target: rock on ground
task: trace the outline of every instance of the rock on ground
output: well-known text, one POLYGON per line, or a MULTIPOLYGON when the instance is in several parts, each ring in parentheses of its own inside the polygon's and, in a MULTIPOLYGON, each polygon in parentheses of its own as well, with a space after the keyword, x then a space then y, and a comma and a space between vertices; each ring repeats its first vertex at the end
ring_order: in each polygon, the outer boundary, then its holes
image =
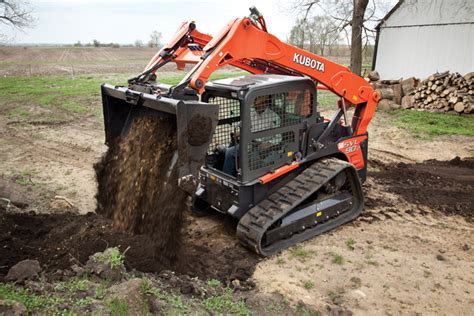
POLYGON ((134 278, 115 285, 114 285, 109 288, 108 293, 104 300, 105 301, 109 301, 113 300, 122 302, 127 304, 127 311, 129 315, 138 315, 142 313, 143 309, 144 301, 140 289, 142 284, 142 280, 138 278, 134 278))
POLYGON ((86 271, 99 277, 100 278, 109 280, 114 281, 121 281, 126 271, 124 265, 120 264, 113 266, 105 259, 110 257, 111 248, 107 248, 104 252, 100 252, 96 253, 90 257, 86 264, 85 269, 86 271))
POLYGON ((39 273, 41 272, 41 268, 39 262, 36 260, 31 260, 27 259, 19 262, 15 265, 9 270, 7 275, 5 278, 6 281, 9 281, 21 283, 27 280, 32 280, 37 278, 39 273))
POLYGON ((22 304, 18 302, 14 301, 10 301, 0 300, 0 315, 5 316, 15 316, 26 315, 27 313, 26 307, 22 304))

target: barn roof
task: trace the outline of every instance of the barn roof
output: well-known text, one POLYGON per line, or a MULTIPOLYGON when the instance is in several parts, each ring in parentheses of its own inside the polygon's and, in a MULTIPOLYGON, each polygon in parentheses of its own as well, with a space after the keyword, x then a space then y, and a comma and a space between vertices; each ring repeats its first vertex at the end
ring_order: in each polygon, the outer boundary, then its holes
POLYGON ((379 23, 376 27, 378 32, 381 28, 392 27, 401 27, 424 26, 441 25, 464 24, 470 24, 474 23, 474 1, 470 0, 451 0, 447 1, 443 0, 400 0, 386 15, 379 23))

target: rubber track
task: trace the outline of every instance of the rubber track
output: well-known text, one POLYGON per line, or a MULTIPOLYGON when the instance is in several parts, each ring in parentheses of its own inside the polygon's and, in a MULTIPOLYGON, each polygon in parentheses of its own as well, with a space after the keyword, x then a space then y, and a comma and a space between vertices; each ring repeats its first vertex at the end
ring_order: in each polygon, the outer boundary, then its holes
MULTIPOLYGON (((272 224, 282 218, 300 204, 304 200, 309 197, 340 172, 347 168, 352 168, 355 175, 355 170, 352 165, 344 161, 334 158, 329 158, 315 163, 309 167, 296 177, 270 196, 248 211, 240 220, 237 227, 237 236, 242 244, 259 254, 266 256, 271 255, 301 241, 306 240, 316 235, 331 229, 357 217, 363 207, 358 207, 355 214, 340 224, 334 225, 325 225, 332 226, 322 230, 318 228, 326 223, 319 224, 302 232, 269 246, 270 249, 264 249, 261 244, 265 232, 270 228, 272 224)), ((357 178, 357 184, 360 190, 360 184, 357 178)), ((331 219, 327 223, 334 221, 331 219)), ((363 199, 362 194, 359 198, 363 199)))

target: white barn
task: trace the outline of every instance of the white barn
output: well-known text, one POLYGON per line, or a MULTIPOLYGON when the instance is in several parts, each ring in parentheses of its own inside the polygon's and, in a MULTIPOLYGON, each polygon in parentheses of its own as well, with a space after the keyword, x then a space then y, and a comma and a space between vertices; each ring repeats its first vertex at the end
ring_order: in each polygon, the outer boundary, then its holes
POLYGON ((436 72, 448 71, 463 73, 474 71, 474 0, 400 0, 395 6, 382 20, 377 27, 377 32, 372 69, 378 70, 382 79, 395 79, 414 76, 423 79, 436 72))

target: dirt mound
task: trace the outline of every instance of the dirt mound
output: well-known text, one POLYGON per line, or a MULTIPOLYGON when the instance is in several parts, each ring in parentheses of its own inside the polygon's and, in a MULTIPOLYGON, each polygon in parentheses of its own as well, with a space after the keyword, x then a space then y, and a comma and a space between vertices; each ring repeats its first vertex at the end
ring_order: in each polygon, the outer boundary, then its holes
POLYGON ((376 166, 376 171, 369 172, 369 176, 379 183, 386 185, 389 191, 400 195, 407 201, 411 203, 425 205, 433 209, 450 215, 455 214, 463 216, 469 221, 474 221, 474 198, 472 194, 474 187, 474 159, 470 158, 462 160, 458 157, 449 161, 428 160, 422 163, 410 164, 401 163, 393 164, 385 164, 380 161, 371 161, 371 166, 376 166))
POLYGON ((235 237, 235 223, 225 219, 218 214, 198 219, 186 212, 181 248, 175 261, 164 261, 154 252, 155 246, 152 238, 144 234, 130 234, 114 227, 110 220, 96 214, 79 215, 67 213, 63 214, 49 214, 17 213, 0 211, 0 277, 4 277, 10 267, 25 259, 37 259, 45 271, 54 272, 59 269, 67 269, 73 264, 85 265, 90 255, 110 247, 118 247, 123 251, 128 248, 125 257, 125 264, 128 270, 134 269, 144 272, 159 272, 165 270, 173 270, 180 274, 199 277, 204 280, 213 278, 227 282, 235 279, 246 280, 252 273, 259 258, 239 245, 235 237))
POLYGON ((110 146, 100 162, 95 165, 98 188, 96 197, 98 204, 96 212, 110 218, 117 227, 127 230, 135 234, 149 234, 152 238, 159 258, 169 260, 175 260, 180 245, 181 233, 186 197, 185 193, 178 188, 177 138, 175 120, 152 116, 136 118, 132 123, 128 134, 110 146))

